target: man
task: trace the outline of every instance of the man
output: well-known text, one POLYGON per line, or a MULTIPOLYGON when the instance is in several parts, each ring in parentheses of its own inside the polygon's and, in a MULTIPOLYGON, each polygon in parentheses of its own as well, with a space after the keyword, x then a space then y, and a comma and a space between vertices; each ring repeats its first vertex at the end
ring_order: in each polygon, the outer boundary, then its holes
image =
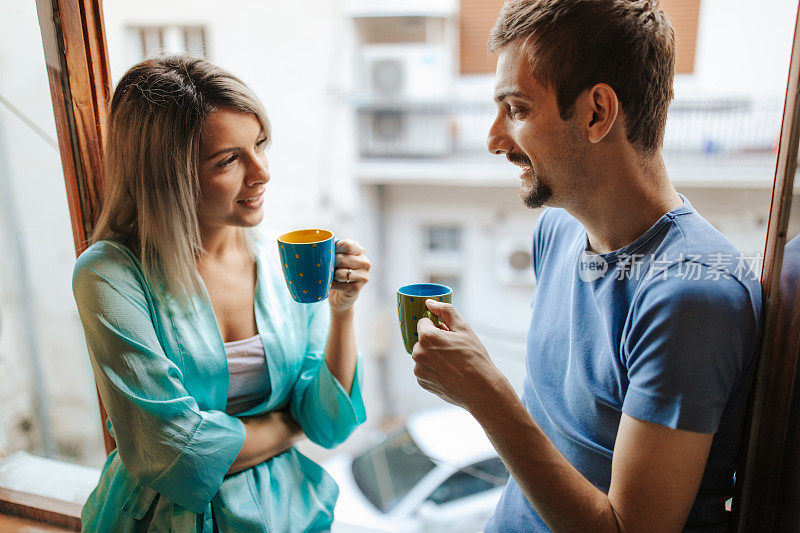
POLYGON ((494 364, 478 338, 453 306, 429 300, 428 307, 446 325, 439 330, 426 318, 418 323, 418 342, 414 348, 415 374, 422 387, 468 410, 481 424, 512 474, 487 532, 544 531, 722 531, 731 524, 723 504, 732 494, 734 472, 760 328, 760 289, 754 275, 734 268, 740 253, 672 188, 660 153, 674 74, 674 32, 656 0, 532 0, 506 2, 489 40, 490 49, 498 54, 495 95, 498 113, 488 137, 488 148, 522 168, 520 197, 528 207, 552 206, 541 215, 533 239, 533 265, 537 283, 527 343, 526 374, 521 400, 494 364))

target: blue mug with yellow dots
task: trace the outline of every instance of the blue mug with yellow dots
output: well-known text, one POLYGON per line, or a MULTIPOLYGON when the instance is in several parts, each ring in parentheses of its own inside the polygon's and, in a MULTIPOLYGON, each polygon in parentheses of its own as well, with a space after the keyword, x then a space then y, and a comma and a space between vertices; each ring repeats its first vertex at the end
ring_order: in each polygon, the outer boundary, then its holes
POLYGON ((294 300, 301 303, 314 303, 327 298, 330 292, 334 276, 335 252, 336 239, 331 231, 323 229, 302 229, 283 234, 278 239, 278 244, 282 268, 289 291, 294 300))
POLYGON ((403 340, 407 352, 411 354, 418 338, 417 329, 417 323, 422 317, 430 318, 438 327, 438 317, 430 312, 425 304, 426 300, 431 299, 442 302, 452 303, 453 290, 445 285, 430 283, 418 283, 402 286, 397 291, 398 313, 403 340))

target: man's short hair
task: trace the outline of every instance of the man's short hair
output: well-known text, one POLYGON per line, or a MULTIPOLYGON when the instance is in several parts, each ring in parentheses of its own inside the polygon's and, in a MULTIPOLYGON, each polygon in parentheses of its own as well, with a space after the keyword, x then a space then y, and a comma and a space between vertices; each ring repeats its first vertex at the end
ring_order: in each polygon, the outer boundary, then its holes
POLYGON ((489 50, 494 51, 520 38, 530 51, 534 78, 555 89, 561 120, 567 120, 573 116, 576 100, 580 93, 598 83, 606 83, 616 91, 624 114, 628 141, 640 151, 653 152, 661 147, 669 104, 673 97, 675 50, 674 31, 658 0, 509 0, 504 5, 489 38, 489 50))

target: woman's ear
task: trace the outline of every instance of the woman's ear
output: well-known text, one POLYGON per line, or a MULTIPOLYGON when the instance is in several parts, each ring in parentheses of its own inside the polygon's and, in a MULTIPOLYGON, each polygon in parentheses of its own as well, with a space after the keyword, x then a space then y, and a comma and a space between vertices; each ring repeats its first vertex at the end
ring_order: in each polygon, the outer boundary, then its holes
POLYGON ((611 130, 619 116, 619 100, 614 90, 608 85, 604 83, 599 83, 583 93, 579 98, 581 102, 585 119, 585 125, 589 142, 596 144, 603 140, 611 130))

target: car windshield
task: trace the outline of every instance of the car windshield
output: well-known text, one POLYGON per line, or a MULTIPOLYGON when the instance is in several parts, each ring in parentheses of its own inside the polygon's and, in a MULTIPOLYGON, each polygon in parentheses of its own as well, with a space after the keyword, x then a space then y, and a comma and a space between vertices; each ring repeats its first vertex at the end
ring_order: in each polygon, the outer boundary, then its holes
POLYGON ((428 473, 437 465, 422 453, 405 428, 389 437, 375 448, 354 459, 352 466, 354 478, 361 491, 374 506, 384 513, 388 512, 428 473))

